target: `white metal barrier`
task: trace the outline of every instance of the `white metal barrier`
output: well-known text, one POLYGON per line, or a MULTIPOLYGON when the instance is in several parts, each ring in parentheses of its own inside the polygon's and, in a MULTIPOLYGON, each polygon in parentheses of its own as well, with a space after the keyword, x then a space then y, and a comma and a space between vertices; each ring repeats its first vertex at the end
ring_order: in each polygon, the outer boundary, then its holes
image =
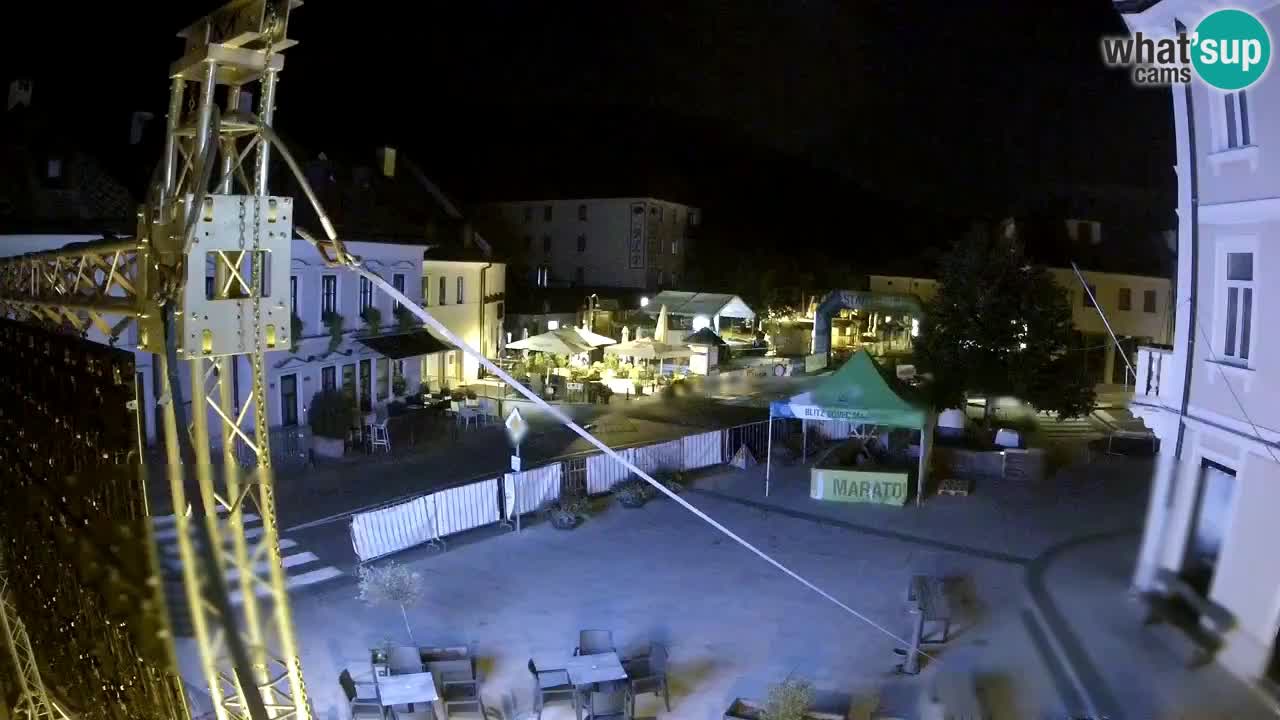
POLYGON ((516 510, 522 514, 537 510, 559 498, 561 481, 561 463, 554 462, 548 465, 519 473, 509 473, 504 476, 504 507, 506 511, 506 520, 513 519, 516 510))
POLYGON ((639 468, 646 473, 653 475, 657 472, 682 469, 683 465, 682 445, 680 439, 668 442, 633 448, 631 450, 632 455, 629 459, 639 468))
POLYGON ((724 462, 722 451, 721 431, 714 431, 685 437, 681 439, 683 462, 683 469, 690 470, 706 467, 724 462))
MULTIPOLYGON (((598 454, 587 457, 587 492, 592 495, 609 492, 613 487, 629 478, 630 472, 625 466, 602 454, 598 454)), ((634 463, 634 449, 617 450, 618 454, 634 463)))
POLYGON ((498 522, 499 518, 497 501, 498 481, 496 478, 448 489, 434 494, 438 535, 442 537, 498 522))
POLYGON ((354 514, 351 519, 351 535, 354 550, 359 560, 363 562, 390 554, 409 547, 437 540, 436 504, 433 496, 420 497, 392 506, 354 514))

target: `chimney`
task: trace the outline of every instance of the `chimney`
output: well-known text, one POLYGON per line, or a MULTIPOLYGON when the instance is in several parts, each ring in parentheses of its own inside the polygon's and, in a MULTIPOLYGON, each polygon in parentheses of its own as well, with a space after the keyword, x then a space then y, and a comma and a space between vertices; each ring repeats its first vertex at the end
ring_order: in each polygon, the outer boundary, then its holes
POLYGON ((32 96, 33 82, 28 79, 17 79, 10 83, 8 90, 7 110, 11 110, 17 106, 21 105, 30 108, 32 96))
POLYGON ((396 164, 396 148, 385 146, 378 149, 377 153, 378 161, 382 174, 386 177, 391 178, 395 176, 396 164))

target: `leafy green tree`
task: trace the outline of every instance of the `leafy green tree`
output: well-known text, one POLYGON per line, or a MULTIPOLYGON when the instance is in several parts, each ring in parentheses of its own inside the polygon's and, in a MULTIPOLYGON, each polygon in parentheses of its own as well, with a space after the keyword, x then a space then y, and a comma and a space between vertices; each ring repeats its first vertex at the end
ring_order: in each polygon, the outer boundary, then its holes
POLYGON ((1044 269, 1030 263, 1016 242, 983 235, 970 235, 942 258, 940 285, 937 295, 927 304, 915 348, 915 359, 921 369, 932 374, 931 397, 938 407, 961 407, 968 392, 990 397, 1006 395, 1019 398, 1039 410, 1055 412, 1062 418, 1088 414, 1095 400, 1093 383, 1082 370, 1083 357, 1070 351, 1075 342, 1069 296, 1044 269))

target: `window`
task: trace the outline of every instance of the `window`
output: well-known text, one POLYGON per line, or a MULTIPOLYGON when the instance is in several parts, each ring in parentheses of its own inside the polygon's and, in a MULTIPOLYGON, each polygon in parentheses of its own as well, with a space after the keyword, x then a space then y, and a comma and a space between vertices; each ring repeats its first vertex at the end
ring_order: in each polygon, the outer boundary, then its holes
POLYGON ((587 240, 585 235, 579 235, 577 239, 577 252, 581 253, 585 252, 586 248, 587 240))
POLYGON ((359 296, 359 308, 362 315, 365 310, 373 305, 373 287, 371 282, 366 277, 360 277, 359 296))
POLYGON ((52 157, 47 160, 46 174, 46 178, 51 180, 61 178, 62 174, 62 159, 57 157, 52 157))
POLYGON ((215 277, 207 275, 205 279, 205 295, 206 299, 214 299, 215 295, 215 277))
POLYGON ((1226 257, 1226 322, 1224 348, 1223 353, 1229 360, 1245 363, 1250 357, 1251 333, 1251 313, 1253 294, 1253 253, 1243 252, 1227 252, 1226 257))
POLYGON ((584 285, 585 276, 585 272, 583 266, 578 266, 575 271, 575 283, 578 287, 584 285))
POLYGON ((548 287, 549 281, 549 265, 541 265, 536 269, 535 280, 535 284, 539 287, 548 287))
POLYGON ((545 253, 551 253, 551 239, 549 235, 544 235, 542 239, 543 251, 545 253))
POLYGON ((371 410, 373 402, 372 369, 372 359, 362 359, 359 364, 359 380, 360 384, 359 399, 359 406, 362 411, 367 412, 371 410))
MULTIPOLYGON (((403 294, 405 289, 405 274, 397 273, 393 275, 393 282, 392 282, 394 289, 403 294)), ((400 301, 396 301, 393 306, 398 309, 401 305, 400 301)))
POLYGON ((526 206, 524 209, 524 222, 528 223, 532 222, 533 218, 533 210, 532 206, 526 206))
POLYGON ((392 372, 393 378, 404 378, 404 360, 395 360, 392 364, 392 372))
POLYGON ((438 303, 441 305, 447 305, 447 279, 444 275, 439 278, 438 289, 438 303))
POLYGON ((1096 307, 1095 303, 1090 299, 1096 297, 1096 286, 1092 285, 1087 285, 1088 291, 1083 293, 1082 294, 1082 307, 1096 307))
POLYGON ((295 275, 290 275, 290 307, 292 315, 297 316, 298 314, 297 298, 298 284, 298 277, 295 275))
POLYGON ((552 206, 549 204, 543 206, 543 218, 545 222, 551 222, 553 215, 552 206))
POLYGON ((1144 290, 1143 297, 1143 312, 1155 314, 1157 312, 1156 305, 1157 294, 1155 290, 1144 290))
POLYGON ((424 275, 422 279, 422 305, 425 307, 430 305, 430 297, 431 279, 429 275, 424 275))
POLYGON ((356 395, 355 374, 355 364, 348 364, 343 366, 342 371, 342 391, 347 394, 354 400, 356 395))
POLYGON ((389 366, 390 362, 388 358, 383 357, 376 360, 376 377, 377 395, 379 400, 385 400, 390 396, 389 371, 389 366))
POLYGON ((1118 298, 1118 309, 1122 311, 1127 311, 1131 310, 1131 288, 1120 288, 1118 298))
POLYGON ((280 376, 279 385, 281 420, 282 425, 290 427, 298 425, 297 388, 297 374, 292 374, 280 376))
POLYGON ((337 313, 337 279, 336 275, 324 275, 322 278, 322 291, 321 306, 322 314, 327 313, 337 313))
POLYGON ((328 391, 336 390, 336 368, 332 366, 322 368, 321 373, 321 390, 328 391))
POLYGON ((1226 139, 1226 149, 1249 146, 1251 142, 1250 123, 1247 98, 1245 89, 1232 93, 1227 93, 1223 96, 1224 100, 1226 139))
POLYGON ((578 221, 585 221, 588 219, 587 212, 587 208, 586 204, 578 204, 578 221))
POLYGON ((464 276, 458 276, 456 280, 456 300, 457 304, 464 304, 464 276))
POLYGON ((678 255, 678 239, 671 239, 671 255, 678 255))

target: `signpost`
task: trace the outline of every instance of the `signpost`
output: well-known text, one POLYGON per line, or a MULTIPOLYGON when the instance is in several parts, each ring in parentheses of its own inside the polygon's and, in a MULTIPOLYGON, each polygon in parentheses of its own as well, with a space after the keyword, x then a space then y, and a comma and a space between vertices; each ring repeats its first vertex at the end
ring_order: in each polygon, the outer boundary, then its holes
MULTIPOLYGON (((511 470, 513 474, 521 472, 521 465, 520 446, 522 441, 528 433, 529 426, 520 413, 518 407, 514 407, 503 423, 508 436, 514 447, 514 454, 511 458, 511 470)), ((512 481, 512 508, 511 513, 515 518, 515 531, 520 532, 519 494, 518 483, 513 476, 512 481)))

